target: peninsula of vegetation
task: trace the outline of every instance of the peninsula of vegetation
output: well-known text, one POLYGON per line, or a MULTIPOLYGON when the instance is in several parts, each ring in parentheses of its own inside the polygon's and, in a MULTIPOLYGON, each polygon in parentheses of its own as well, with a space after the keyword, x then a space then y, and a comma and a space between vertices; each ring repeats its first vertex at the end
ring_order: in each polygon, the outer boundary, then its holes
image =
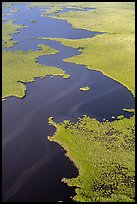
POLYGON ((2 25, 2 41, 3 39, 2 45, 7 48, 15 46, 13 45, 18 43, 19 42, 12 40, 12 38, 10 34, 15 33, 19 33, 19 29, 21 28, 25 28, 27 26, 22 25, 18 25, 14 24, 14 21, 8 21, 7 23, 3 24, 2 25))
POLYGON ((4 99, 7 97, 11 96, 15 96, 21 98, 25 96, 26 87, 25 83, 30 82, 35 80, 35 77, 44 77, 48 75, 61 76, 65 78, 69 77, 64 71, 58 68, 45 66, 37 63, 36 60, 39 56, 49 54, 54 54, 59 52, 47 46, 41 44, 41 45, 38 46, 43 49, 34 51, 30 50, 28 52, 18 51, 5 51, 5 49, 2 53, 2 65, 3 69, 2 76, 2 85, 3 83, 2 90, 2 99, 4 99))
POLYGON ((117 121, 100 123, 96 119, 92 119, 86 116, 79 119, 77 123, 72 123, 69 121, 64 121, 64 123, 55 123, 52 118, 49 118, 49 123, 57 128, 56 132, 54 137, 49 137, 49 140, 57 142, 63 147, 67 150, 67 156, 73 160, 79 171, 79 175, 77 178, 69 179, 62 179, 70 186, 77 186, 76 193, 74 200, 80 202, 134 202, 135 194, 135 161, 134 163, 135 156, 134 154, 135 148, 134 144, 135 140, 134 117, 130 119, 124 119, 117 121))

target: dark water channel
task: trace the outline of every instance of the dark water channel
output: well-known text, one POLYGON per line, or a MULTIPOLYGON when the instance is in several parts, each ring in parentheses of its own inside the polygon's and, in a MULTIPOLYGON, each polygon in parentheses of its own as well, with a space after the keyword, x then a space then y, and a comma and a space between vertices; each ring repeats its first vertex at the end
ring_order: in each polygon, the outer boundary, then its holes
POLYGON ((29 27, 20 29, 20 33, 12 35, 14 40, 20 41, 14 47, 6 50, 16 50, 20 49, 26 51, 29 49, 37 50, 37 44, 45 44, 60 51, 56 55, 42 56, 38 58, 38 63, 58 67, 62 69, 71 76, 68 80, 58 76, 52 78, 49 76, 43 79, 37 78, 35 82, 27 83, 26 97, 22 99, 14 97, 9 97, 2 105, 2 119, 3 123, 2 136, 3 161, 2 162, 2 180, 3 190, 2 188, 3 201, 8 202, 50 202, 62 200, 67 202, 71 201, 70 196, 75 195, 75 188, 71 188, 60 181, 64 177, 70 178, 78 176, 78 172, 74 165, 65 155, 65 151, 57 144, 48 141, 47 136, 51 135, 55 132, 55 128, 48 125, 48 117, 53 116, 55 121, 62 121, 69 118, 72 121, 76 121, 78 117, 81 117, 85 114, 95 118, 101 122, 104 117, 112 122, 112 116, 123 115, 128 118, 132 116, 132 113, 123 112, 122 108, 134 108, 134 96, 124 86, 99 72, 94 70, 89 70, 83 65, 77 65, 73 63, 64 62, 63 59, 80 54, 79 50, 73 48, 64 46, 60 43, 56 41, 30 39, 33 37, 56 37, 76 39, 91 37, 101 33, 92 32, 81 29, 73 29, 72 26, 65 21, 47 17, 40 17, 41 8, 26 9, 26 5, 21 5, 15 4, 15 8, 20 8, 19 12, 7 18, 15 19, 17 24, 23 24, 29 27), (90 86, 91 90, 87 92, 82 92, 78 89, 84 86, 90 86), (31 23, 30 19, 36 19, 38 23, 31 23))

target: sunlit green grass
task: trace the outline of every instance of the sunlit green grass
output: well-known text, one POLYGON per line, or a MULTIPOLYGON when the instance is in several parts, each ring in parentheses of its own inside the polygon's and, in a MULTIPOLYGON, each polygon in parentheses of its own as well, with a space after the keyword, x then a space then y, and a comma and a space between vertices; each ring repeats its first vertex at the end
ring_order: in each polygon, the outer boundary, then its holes
MULTIPOLYGON (((50 118, 50 124, 54 125, 57 129, 54 137, 49 137, 50 140, 57 142, 63 146, 67 150, 67 154, 75 164, 79 171, 79 176, 74 179, 63 179, 68 185, 77 187, 74 199, 79 202, 107 202, 134 202, 135 193, 134 181, 135 183, 135 153, 134 149, 135 131, 135 118, 126 119, 121 116, 116 121, 110 122, 106 121, 101 123, 94 119, 88 118, 86 116, 75 124, 65 121, 61 124, 57 124, 50 118)), ((104 74, 109 76, 122 83, 131 90, 133 94, 135 93, 134 64, 134 23, 134 3, 118 2, 99 2, 101 3, 79 2, 80 7, 96 7, 97 11, 75 12, 71 12, 63 14, 58 14, 59 18, 66 19, 76 28, 83 28, 94 31, 102 31, 107 33, 92 38, 77 40, 57 39, 65 45, 71 46, 76 48, 83 47, 82 54, 65 60, 74 62, 80 64, 85 64, 88 69, 101 70, 104 74)), ((3 52, 3 63, 2 80, 3 86, 2 94, 3 98, 11 95, 19 97, 24 97, 26 88, 24 82, 33 81, 35 76, 46 76, 47 74, 56 75, 62 75, 65 79, 66 75, 62 70, 37 64, 35 60, 39 56, 43 54, 52 53, 53 51, 41 44, 43 50, 33 51, 26 53, 20 51, 14 52, 3 52)), ((78 2, 66 2, 70 6, 78 6, 78 2)), ((55 6, 51 12, 56 12, 59 8, 59 3, 56 9, 55 6)))
POLYGON ((135 55, 134 38, 134 34, 127 35, 121 34, 104 34, 90 39, 90 38, 79 40, 55 39, 61 41, 64 45, 71 46, 77 48, 80 46, 85 48, 81 50, 82 54, 73 57, 68 59, 65 59, 64 61, 77 63, 78 64, 84 64, 88 67, 87 68, 92 70, 92 69, 101 71, 106 75, 120 82, 125 85, 128 89, 132 91, 133 95, 135 92, 135 55))
MULTIPOLYGON (((81 119, 75 124, 65 120, 64 123, 56 124, 50 117, 49 123, 55 126, 57 130, 54 137, 49 137, 49 141, 55 141, 65 148, 67 154, 75 164, 79 171, 79 177, 72 179, 63 179, 68 185, 77 187, 74 200, 80 202, 135 202, 135 151, 134 147, 135 143, 135 118, 134 116, 129 119, 124 118, 121 114, 114 122, 104 121, 102 124, 95 119, 85 117, 81 119)), ((62 39, 57 39, 65 45, 77 48, 83 47, 85 49, 79 49, 83 54, 64 60, 80 64, 85 64, 88 69, 93 69, 102 71, 106 75, 122 83, 135 94, 135 35, 134 31, 135 23, 135 13, 134 3, 118 2, 120 3, 110 3, 106 2, 94 3, 85 3, 98 9, 96 11, 80 12, 71 12, 58 15, 60 18, 68 20, 75 28, 83 28, 94 31, 100 31, 107 32, 97 37, 78 40, 62 39)), ((125 107, 123 110, 130 110, 125 107)))
POLYGON ((134 116, 130 119, 125 119, 118 120, 111 122, 105 122, 101 123, 94 119, 85 116, 84 118, 79 119, 77 123, 72 123, 66 120, 62 123, 58 124, 53 121, 51 116, 49 119, 49 123, 55 126, 57 130, 54 137, 49 137, 49 140, 57 142, 67 150, 67 154, 74 162, 79 171, 79 176, 75 178, 69 179, 62 179, 70 186, 75 186, 77 187, 76 191, 77 195, 73 199, 79 202, 134 202, 135 194, 135 164, 134 145, 135 137, 134 120, 134 116))
POLYGON ((5 51, 5 49, 2 53, 2 98, 4 99, 9 96, 15 96, 21 98, 25 97, 26 85, 23 83, 34 81, 36 76, 37 77, 44 77, 48 75, 58 75, 67 78, 70 76, 64 73, 64 71, 58 68, 47 66, 42 65, 37 63, 37 58, 42 55, 49 54, 55 54, 59 51, 54 50, 47 46, 43 45, 39 45, 39 47, 43 49, 35 51, 30 50, 26 53, 20 50, 21 51, 5 51))
POLYGON ((95 3, 90 2, 85 5, 91 7, 96 7, 96 10, 80 12, 70 12, 58 15, 58 18, 67 20, 70 23, 76 28, 84 28, 93 31, 98 31, 105 32, 104 34, 91 38, 74 40, 66 39, 57 39, 65 45, 74 47, 78 48, 83 46, 85 48, 81 50, 82 54, 65 60, 65 61, 74 62, 78 64, 84 64, 90 69, 94 69, 102 71, 106 75, 122 83, 123 84, 135 94, 135 7, 133 2, 129 3, 125 2, 115 2, 111 3, 107 2, 95 3))
POLYGON ((2 24, 2 41, 3 39, 2 45, 5 47, 11 47, 18 43, 17 41, 13 41, 11 35, 13 33, 19 33, 19 28, 23 28, 26 26, 13 24, 14 21, 11 20, 4 24, 2 24))

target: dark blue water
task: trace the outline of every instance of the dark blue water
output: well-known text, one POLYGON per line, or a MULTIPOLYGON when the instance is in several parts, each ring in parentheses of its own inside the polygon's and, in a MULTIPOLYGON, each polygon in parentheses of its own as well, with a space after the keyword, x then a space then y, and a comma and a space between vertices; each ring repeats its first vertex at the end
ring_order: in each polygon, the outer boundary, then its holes
POLYGON ((101 121, 105 118, 112 121, 112 116, 123 115, 129 119, 134 113, 123 112, 122 108, 134 108, 134 98, 130 91, 128 91, 126 87, 104 75, 100 71, 89 70, 83 65, 77 65, 73 63, 64 62, 63 59, 76 55, 81 54, 78 50, 73 48, 64 46, 59 42, 48 40, 38 40, 27 37, 60 37, 74 39, 86 37, 92 37, 99 33, 83 30, 85 29, 73 29, 71 25, 64 21, 47 17, 40 17, 40 8, 26 9, 26 5, 14 5, 21 10, 17 13, 12 15, 12 19, 15 19, 17 24, 23 24, 29 27, 20 29, 20 33, 12 35, 14 39, 20 42, 8 50, 16 50, 21 49, 25 51, 29 49, 37 50, 37 44, 45 44, 60 51, 55 55, 42 56, 38 58, 38 63, 46 65, 55 66, 61 68, 72 77, 65 79, 61 77, 47 77, 43 79, 37 78, 35 82, 27 83, 26 97, 22 99, 14 97, 8 97, 2 106, 2 118, 3 122, 2 137, 3 135, 2 144, 3 154, 2 169, 3 189, 2 193, 3 197, 3 201, 10 202, 50 202, 62 200, 65 201, 71 201, 70 196, 76 195, 74 189, 60 182, 63 177, 71 178, 77 176, 78 172, 71 161, 64 156, 65 152, 58 144, 49 142, 46 136, 51 135, 55 132, 55 128, 48 125, 48 117, 53 116, 55 121, 62 121, 69 118, 72 121, 77 121, 77 118, 86 114, 101 121), (89 85, 92 89, 87 92, 81 92, 78 88, 89 85), (38 23, 31 23, 30 19, 36 19, 38 23))

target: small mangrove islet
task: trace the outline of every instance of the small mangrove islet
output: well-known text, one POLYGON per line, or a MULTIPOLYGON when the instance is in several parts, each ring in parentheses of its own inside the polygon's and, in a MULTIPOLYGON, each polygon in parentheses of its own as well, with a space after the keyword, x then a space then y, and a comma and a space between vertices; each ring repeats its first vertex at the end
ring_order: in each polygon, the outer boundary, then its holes
POLYGON ((85 87, 81 87, 80 90, 83 91, 89 91, 90 89, 90 87, 86 86, 85 87))
POLYGON ((34 19, 33 19, 29 21, 32 23, 36 23, 38 21, 34 19))

